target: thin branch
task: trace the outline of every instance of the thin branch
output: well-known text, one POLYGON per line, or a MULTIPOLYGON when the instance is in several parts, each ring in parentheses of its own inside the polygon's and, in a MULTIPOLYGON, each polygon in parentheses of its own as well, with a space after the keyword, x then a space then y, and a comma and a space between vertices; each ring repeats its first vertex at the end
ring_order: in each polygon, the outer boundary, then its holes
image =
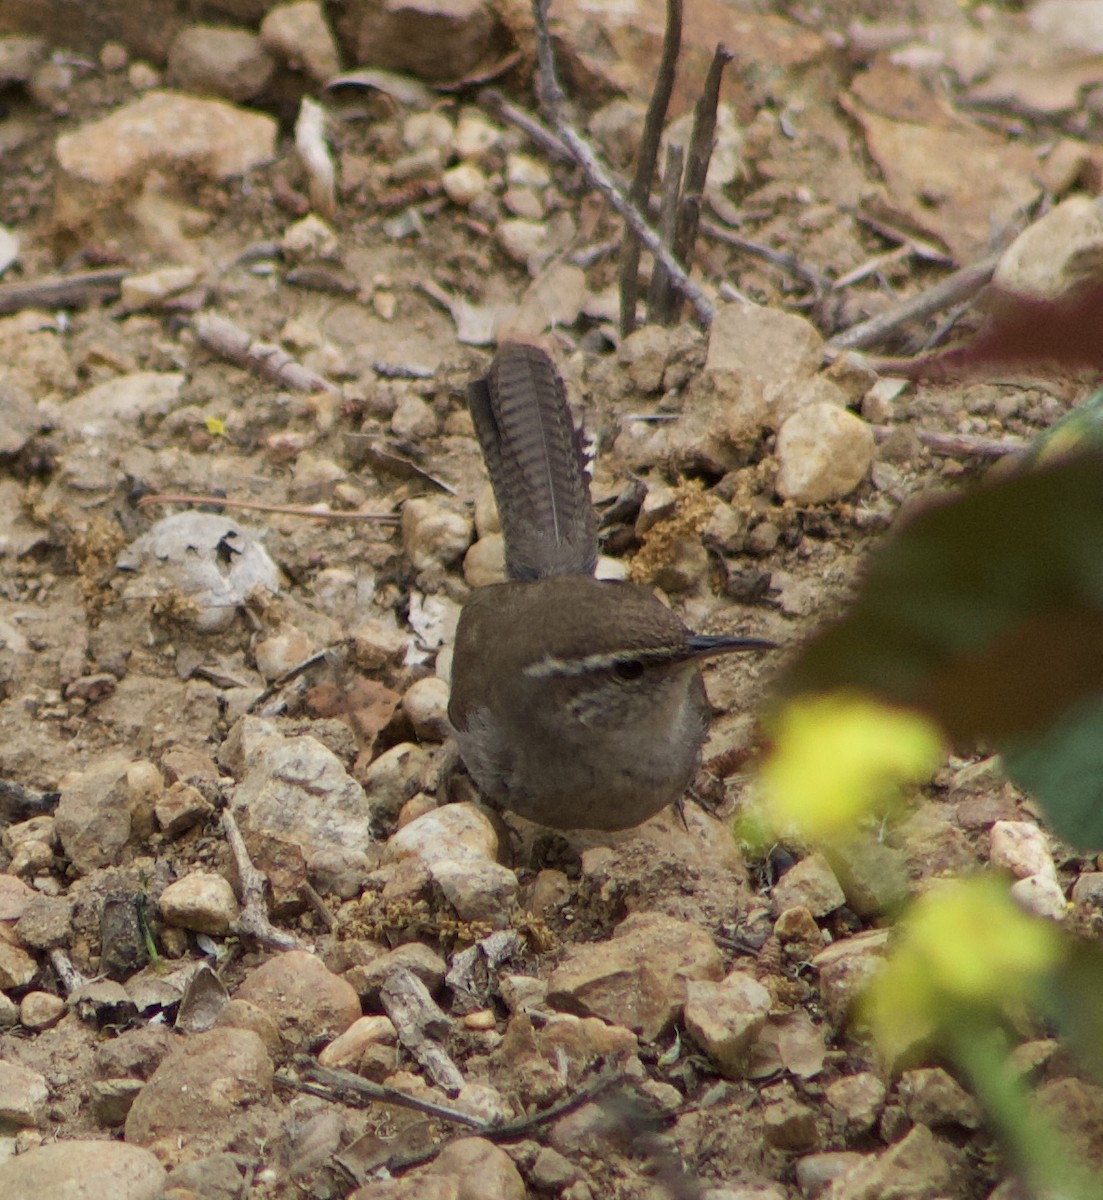
POLYGON ((234 933, 255 938, 263 946, 279 950, 309 949, 302 941, 272 925, 269 919, 265 897, 266 878, 253 864, 235 818, 228 807, 222 814, 223 826, 240 882, 242 908, 239 915, 230 927, 234 933))
MULTIPOLYGON (((635 174, 629 194, 629 201, 645 213, 649 202, 663 129, 674 85, 676 68, 680 51, 682 27, 682 0, 667 0, 667 18, 661 55, 656 78, 641 134, 635 174)), ((640 251, 640 241, 627 227, 622 241, 618 271, 620 302, 620 331, 622 338, 627 336, 635 329, 640 251)))
POLYGON ((707 327, 713 319, 714 308, 701 289, 692 282, 636 208, 627 199, 608 171, 598 160, 593 150, 568 122, 564 114, 565 97, 555 72, 554 57, 547 22, 548 0, 533 0, 536 46, 539 69, 539 89, 541 104, 555 132, 591 183, 627 223, 642 244, 668 271, 675 287, 692 305, 699 321, 707 327))
MULTIPOLYGON (((673 244, 677 227, 682 174, 684 169, 685 151, 681 145, 670 143, 668 147, 663 177, 663 185, 659 216, 659 232, 664 244, 670 248, 673 244)), ((648 294, 648 313, 650 321, 658 321, 660 312, 671 294, 669 280, 662 266, 656 262, 653 272, 648 294)))
POLYGON ((335 393, 339 390, 330 382, 293 359, 278 345, 255 340, 250 333, 225 317, 211 312, 196 316, 193 325, 198 341, 206 348, 256 374, 293 390, 311 393, 322 391, 335 393))
POLYGON ((0 285, 0 315, 11 314, 29 308, 55 309, 60 308, 80 308, 100 300, 115 298, 118 294, 122 280, 131 273, 131 268, 121 269, 114 268, 90 271, 66 276, 48 276, 37 279, 0 285))
POLYGON ((284 672, 277 678, 269 683, 261 693, 247 707, 246 712, 250 714, 260 711, 274 695, 316 666, 331 663, 332 649, 324 649, 316 652, 284 672))
POLYGON ((853 286, 873 274, 879 273, 887 267, 910 257, 915 251, 910 244, 904 243, 887 252, 874 256, 837 279, 832 286, 833 291, 838 292, 853 286))
POLYGON ((138 502, 139 509, 161 504, 177 504, 211 506, 240 509, 329 521, 366 521, 397 524, 401 518, 391 514, 350 511, 337 511, 309 506, 269 503, 211 495, 184 493, 158 493, 142 497, 138 502))
POLYGON ((703 219, 700 223, 700 231, 703 235, 767 263, 793 276, 819 294, 828 290, 830 283, 827 277, 813 268, 802 263, 792 255, 740 236, 730 230, 703 219))
POLYGON ((934 454, 945 457, 995 459, 1022 453, 1029 447, 1030 442, 1016 437, 990 438, 979 435, 945 433, 930 431, 919 431, 918 440, 934 454))
POLYGON ((827 350, 836 352, 848 349, 862 349, 877 344, 906 324, 923 320, 973 295, 989 283, 1003 252, 996 252, 954 272, 930 288, 903 301, 882 313, 857 324, 838 334, 827 343, 827 350))
POLYGON ((375 1083, 345 1070, 324 1067, 310 1059, 300 1059, 299 1063, 306 1080, 301 1080, 282 1072, 277 1076, 277 1082, 289 1088, 310 1093, 341 1102, 375 1103, 381 1101, 412 1109, 421 1113, 478 1130, 485 1124, 482 1120, 460 1109, 411 1095, 392 1087, 375 1083))
POLYGON ((486 88, 477 95, 479 104, 503 121, 521 130, 549 157, 567 164, 576 164, 573 155, 558 137, 537 119, 527 112, 506 100, 497 89, 486 88))
MULTIPOLYGON (((714 148, 720 90, 724 69, 733 56, 722 44, 717 44, 703 90, 695 106, 694 122, 688 149, 685 175, 680 202, 676 232, 671 249, 675 260, 690 267, 696 242, 709 166, 714 148)), ((668 324, 676 319, 679 306, 668 291, 655 319, 668 324)))

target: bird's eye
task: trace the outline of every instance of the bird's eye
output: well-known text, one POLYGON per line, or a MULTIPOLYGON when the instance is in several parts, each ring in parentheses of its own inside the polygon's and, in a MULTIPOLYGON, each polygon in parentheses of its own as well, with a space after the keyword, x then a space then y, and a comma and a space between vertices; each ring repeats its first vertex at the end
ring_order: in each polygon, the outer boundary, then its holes
POLYGON ((629 659, 618 662, 613 668, 615 676, 619 679, 626 681, 638 680, 644 674, 644 665, 640 660, 629 659))

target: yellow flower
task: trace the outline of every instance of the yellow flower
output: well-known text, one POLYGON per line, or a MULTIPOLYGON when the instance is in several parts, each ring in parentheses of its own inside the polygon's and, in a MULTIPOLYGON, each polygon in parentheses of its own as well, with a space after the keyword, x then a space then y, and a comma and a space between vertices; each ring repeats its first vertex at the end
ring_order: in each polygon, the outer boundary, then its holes
POLYGON ((989 876, 944 882, 916 901, 899 926, 899 940, 866 993, 862 1011, 886 1060, 896 1063, 910 1048, 969 1015, 990 1021, 1000 1015, 1013 1013, 1036 994, 1044 977, 1059 964, 1067 946, 1057 925, 1025 913, 1011 900, 1005 880, 989 876))
POLYGON ((810 841, 830 840, 853 831, 862 817, 893 802, 902 786, 927 780, 943 755, 942 738, 936 726, 920 713, 898 709, 854 693, 841 692, 793 700, 780 713, 773 731, 774 748, 761 769, 759 782, 768 813, 778 834, 794 833, 810 841))

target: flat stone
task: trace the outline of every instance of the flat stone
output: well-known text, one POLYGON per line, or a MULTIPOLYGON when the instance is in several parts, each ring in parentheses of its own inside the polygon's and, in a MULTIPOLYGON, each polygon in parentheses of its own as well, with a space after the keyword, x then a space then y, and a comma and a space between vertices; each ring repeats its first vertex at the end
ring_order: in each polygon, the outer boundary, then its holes
POLYGON ((355 989, 348 981, 329 971, 317 956, 303 951, 289 951, 275 956, 249 973, 235 992, 234 998, 250 1002, 270 1015, 276 1022, 284 1043, 296 1050, 304 1050, 311 1045, 343 1033, 361 1014, 360 1001, 355 989))
POLYGON ((56 829, 66 854, 77 871, 85 874, 98 868, 117 864, 130 837, 132 820, 131 797, 128 779, 131 761, 121 757, 108 757, 96 762, 62 790, 56 813, 56 829))
POLYGON ((258 36, 243 29, 217 26, 195 25, 184 29, 173 39, 168 56, 168 77, 173 86, 200 95, 218 96, 237 103, 247 101, 259 95, 272 78, 275 63, 258 36))
POLYGON ((55 217, 62 225, 81 224, 94 211, 137 193, 145 176, 154 169, 177 175, 184 169, 215 180, 225 180, 242 174, 274 158, 277 124, 273 117, 236 107, 222 100, 200 98, 165 90, 153 90, 101 119, 58 137, 54 150, 60 170, 55 217))
POLYGON ((0 1059, 0 1123, 4 1122, 21 1127, 40 1127, 45 1122, 48 1091, 45 1078, 37 1072, 13 1062, 0 1059))
POLYGON ((684 1019, 687 1031, 723 1074, 733 1077, 740 1077, 753 1044, 765 1025, 772 1003, 770 993, 749 974, 734 970, 721 981, 693 980, 687 981, 684 1019))
POLYGON ((42 1200, 66 1197, 82 1200, 161 1200, 166 1173, 155 1155, 140 1147, 109 1140, 63 1140, 35 1147, 0 1163, 0 1193, 8 1200, 42 1200))
POLYGON ((655 1039, 677 1016, 685 1002, 690 980, 719 980, 723 974, 723 959, 709 935, 699 925, 657 913, 636 913, 622 921, 610 940, 572 946, 549 978, 548 1002, 556 1007, 585 1016, 596 1016, 636 1031, 645 1040, 655 1039))
POLYGON ((273 1066, 261 1038, 250 1030, 218 1028, 185 1038, 160 1064, 135 1100, 126 1119, 126 1140, 141 1145, 161 1139, 187 1139, 231 1118, 239 1109, 266 1099, 271 1093, 273 1066))

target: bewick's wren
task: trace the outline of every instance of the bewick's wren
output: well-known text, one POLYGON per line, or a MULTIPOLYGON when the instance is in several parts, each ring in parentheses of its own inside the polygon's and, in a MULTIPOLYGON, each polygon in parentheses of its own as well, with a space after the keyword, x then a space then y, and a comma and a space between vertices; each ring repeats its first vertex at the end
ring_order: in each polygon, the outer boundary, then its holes
POLYGON ((499 509, 510 581, 476 589, 463 607, 455 639, 449 712, 463 761, 482 794, 499 805, 533 821, 558 828, 620 829, 635 826, 683 795, 699 763, 710 712, 697 660, 724 652, 773 648, 773 643, 751 638, 696 636, 645 587, 593 578, 599 545, 580 439, 567 404, 564 386, 547 354, 533 345, 504 344, 486 376, 469 385, 468 401, 499 509))

